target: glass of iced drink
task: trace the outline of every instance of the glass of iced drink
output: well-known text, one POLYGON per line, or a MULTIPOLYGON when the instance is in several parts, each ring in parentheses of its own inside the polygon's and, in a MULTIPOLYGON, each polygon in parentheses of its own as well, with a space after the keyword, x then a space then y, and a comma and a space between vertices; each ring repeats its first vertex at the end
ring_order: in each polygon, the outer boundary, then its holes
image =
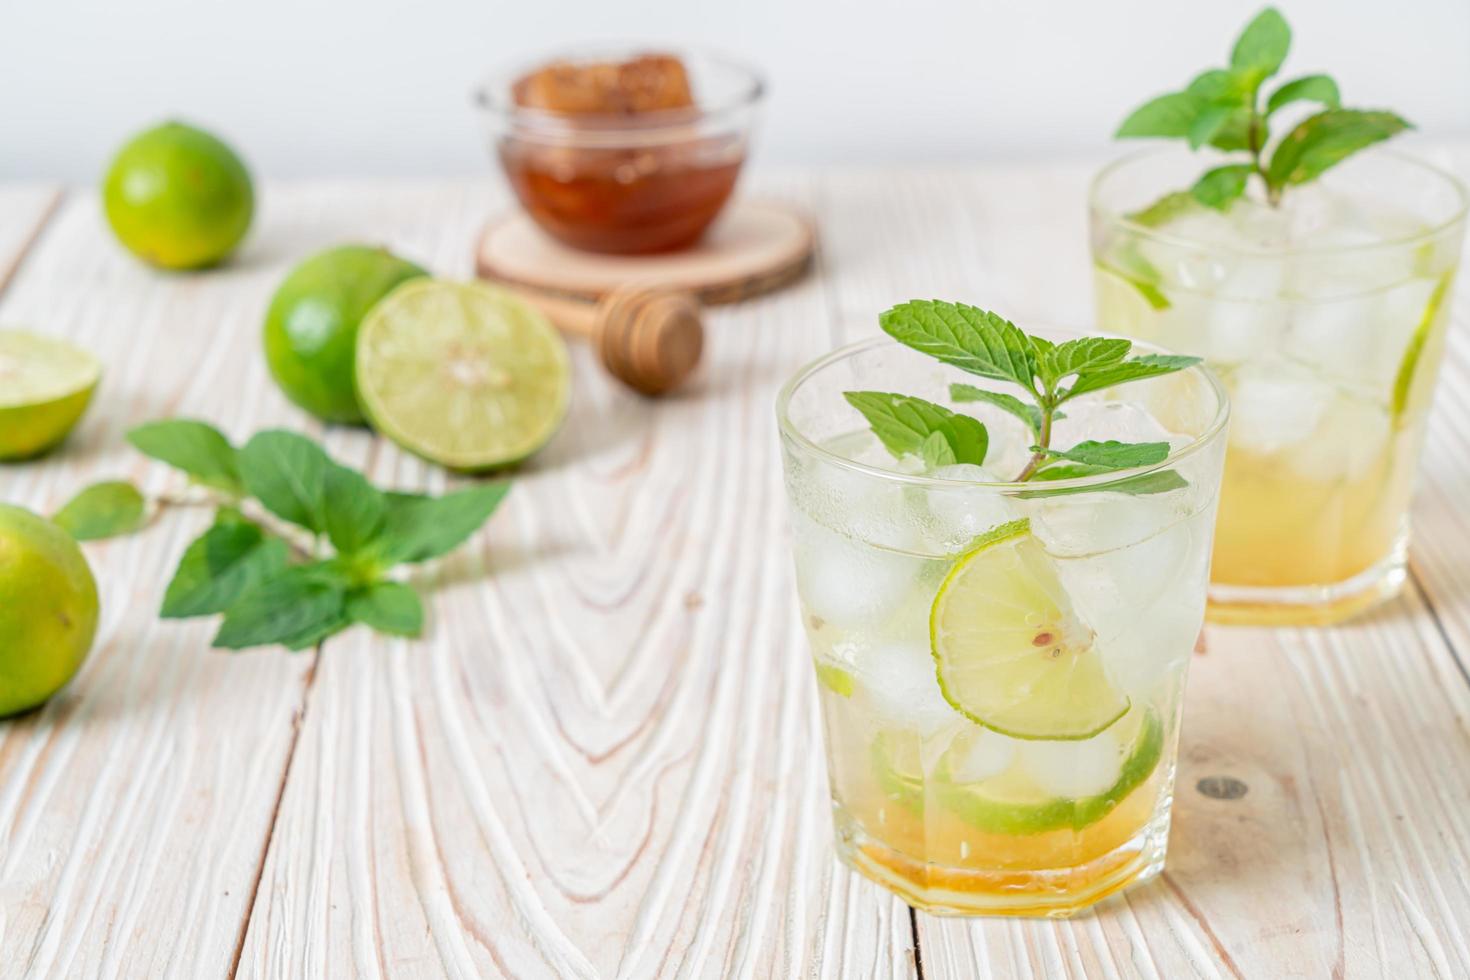
POLYGON ((1313 183, 1291 189, 1275 207, 1246 194, 1219 212, 1169 189, 1189 186, 1207 163, 1179 148, 1125 157, 1099 174, 1091 195, 1091 226, 1099 325, 1104 329, 1203 357, 1222 379, 1234 403, 1211 577, 1210 618, 1228 622, 1333 622, 1395 594, 1405 577, 1409 503, 1450 313, 1450 293, 1465 231, 1466 191, 1454 177, 1423 162, 1386 150, 1372 150, 1342 162, 1313 183))
POLYGON ((1065 915, 1161 870, 1165 856, 1184 677, 1201 628, 1228 404, 1220 383, 1201 367, 1075 397, 1049 428, 1053 448, 1107 445, 1109 440, 1158 445, 1161 459, 1149 467, 1082 477, 1021 482, 1036 436, 1017 416, 973 395, 956 403, 950 385, 962 381, 1005 395, 1008 386, 984 381, 883 337, 843 348, 802 369, 782 390, 777 405, 802 620, 809 636, 824 724, 838 853, 843 861, 920 908, 943 914, 1065 915), (983 422, 990 436, 983 462, 940 465, 887 448, 843 394, 869 388, 915 395, 983 422))

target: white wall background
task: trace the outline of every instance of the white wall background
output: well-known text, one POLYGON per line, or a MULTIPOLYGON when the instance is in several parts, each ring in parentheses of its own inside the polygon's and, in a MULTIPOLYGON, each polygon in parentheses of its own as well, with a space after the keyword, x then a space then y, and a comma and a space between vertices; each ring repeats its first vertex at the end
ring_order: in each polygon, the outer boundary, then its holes
MULTIPOLYGON (((1154 93, 1182 85, 1195 70, 1226 61, 1231 38, 1260 6, 1259 0, 909 0, 882 4, 867 0, 449 0, 99 0, 0 0, 0 176, 96 180, 111 152, 130 132, 161 117, 178 116, 212 128, 236 145, 257 172, 272 175, 474 174, 488 167, 467 93, 488 68, 582 39, 681 41, 713 45, 764 67, 772 84, 758 152, 760 161, 834 164, 1030 158, 1100 148, 1124 112, 1154 93)), ((1394 108, 1430 135, 1470 135, 1470 0, 1280 0, 1297 36, 1287 72, 1331 71, 1350 105, 1394 108)))

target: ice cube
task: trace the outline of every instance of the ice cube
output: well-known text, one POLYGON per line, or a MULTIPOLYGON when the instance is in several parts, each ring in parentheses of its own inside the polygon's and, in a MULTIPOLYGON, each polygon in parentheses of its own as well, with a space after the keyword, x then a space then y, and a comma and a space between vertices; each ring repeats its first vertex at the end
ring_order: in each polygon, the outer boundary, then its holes
POLYGON ((1116 725, 1091 738, 1079 741, 1025 741, 1019 746, 1019 762, 1038 788, 1052 796, 1074 799, 1101 794, 1116 784, 1121 774, 1124 750, 1115 734, 1116 725))
POLYGON ((1183 586, 1197 570, 1187 567, 1195 553, 1191 520, 1181 520, 1160 529, 1156 518, 1151 526, 1153 533, 1126 547, 1095 552, 1084 557, 1058 559, 1055 564, 1065 593, 1078 615, 1106 646, 1106 641, 1124 633, 1160 599, 1183 586))
POLYGON ((924 563, 916 559, 869 546, 823 526, 797 510, 792 518, 798 590, 808 613, 840 629, 859 629, 881 623, 905 602, 923 571, 924 563))
POLYGON ((1254 354, 1274 348, 1285 328, 1287 317, 1282 295, 1287 265, 1281 259, 1243 259, 1230 273, 1215 292, 1214 301, 1209 305, 1205 357, 1215 365, 1230 366, 1240 363, 1254 354))
POLYGON ((1320 371, 1324 376, 1341 384, 1376 390, 1383 389, 1384 367, 1376 355, 1381 304, 1379 295, 1370 294, 1329 301, 1306 301, 1296 305, 1283 347, 1288 356, 1320 371))
POLYGON ((1019 740, 1010 738, 992 730, 976 725, 962 730, 952 741, 945 757, 951 779, 957 783, 978 782, 1000 774, 1010 766, 1015 757, 1019 740))
MULTIPOLYGON (((943 554, 953 553, 965 547, 979 535, 1016 517, 1016 510, 1005 496, 996 491, 977 487, 955 486, 935 486, 923 490, 927 515, 924 521, 927 541, 931 549, 943 554)), ((941 480, 977 482, 1003 482, 1005 478, 987 468, 972 464, 956 464, 937 468, 928 475, 941 480)))
POLYGON ((1392 433, 1391 418, 1386 404, 1342 391, 1331 403, 1311 437, 1289 454, 1287 464, 1305 478, 1322 482, 1363 477, 1379 466, 1387 465, 1386 452, 1392 433))
POLYGON ((916 732, 925 737, 964 720, 944 698, 938 686, 936 666, 928 646, 911 643, 879 643, 858 653, 855 676, 869 705, 880 721, 878 726, 916 732))
POLYGON ((1335 388, 1319 374, 1302 364, 1282 357, 1267 357, 1240 365, 1230 377, 1231 417, 1229 438, 1231 446, 1257 453, 1273 453, 1287 447, 1296 447, 1311 436, 1336 394, 1335 388))
POLYGON ((1111 400, 1101 397, 1084 396, 1067 404, 1064 410, 1065 417, 1054 423, 1051 444, 1056 449, 1068 449, 1084 441, 1158 442, 1163 441, 1177 444, 1181 438, 1168 431, 1140 403, 1111 400))
MULTIPOLYGON (((906 503, 905 486, 881 476, 825 461, 806 461, 802 472, 790 480, 797 504, 819 523, 864 542, 897 550, 912 550, 921 543, 919 529, 911 508, 906 503)), ((897 472, 905 464, 889 457, 897 472)))

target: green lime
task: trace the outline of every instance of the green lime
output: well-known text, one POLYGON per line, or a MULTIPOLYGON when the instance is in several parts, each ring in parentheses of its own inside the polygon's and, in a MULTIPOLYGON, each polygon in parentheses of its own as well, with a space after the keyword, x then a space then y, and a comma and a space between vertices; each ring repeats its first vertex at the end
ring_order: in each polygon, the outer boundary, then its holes
POLYGON ((348 245, 327 249, 298 264, 276 290, 266 314, 263 335, 268 366, 276 382, 291 401, 320 418, 331 422, 358 423, 365 421, 358 403, 354 378, 357 331, 364 316, 380 300, 404 281, 428 275, 426 270, 379 247, 348 245))
POLYGON ((831 691, 843 697, 852 697, 855 685, 855 680, 851 672, 844 668, 835 664, 817 660, 814 665, 819 683, 831 691))
POLYGON ((97 626, 99 608, 95 580, 77 543, 58 526, 19 507, 0 503, 0 717, 41 705, 76 673, 91 647, 97 626))
POLYGON ((356 369, 360 401, 373 425, 409 450, 454 469, 477 471, 512 464, 530 455, 550 440, 566 414, 570 389, 569 358, 561 337, 542 315, 506 291, 486 284, 423 280, 403 284, 373 308, 362 323, 357 342, 356 369))
POLYGON ((206 131, 178 122, 168 122, 140 133, 124 145, 113 160, 104 181, 103 198, 108 222, 123 245, 144 261, 167 269, 190 269, 213 265, 228 256, 243 238, 251 222, 255 202, 251 178, 242 161, 228 145, 206 131))
MULTIPOLYGON (((1396 374, 1392 397, 1392 412, 1395 419, 1401 418, 1411 403, 1411 394, 1416 392, 1415 379, 1418 365, 1427 342, 1436 322, 1438 312, 1453 281, 1454 273, 1452 269, 1442 274, 1434 288, 1412 336, 1403 354, 1396 374)), ((1432 391, 1432 376, 1428 384, 1416 386, 1419 397, 1413 399, 1417 406, 1427 401, 1432 391)))
POLYGON ((881 732, 874 737, 871 749, 871 759, 874 775, 880 789, 886 797, 916 815, 922 814, 924 803, 924 785, 918 737, 910 733, 881 732))
POLYGON ((0 331, 0 460, 21 459, 40 454, 60 443, 77 423, 88 405, 101 375, 101 365, 92 355, 65 342, 18 331, 0 331))
POLYGON ((951 705, 975 722, 1016 739, 1081 740, 1097 735, 1127 713, 1130 701, 1107 677, 1090 628, 1074 614, 1052 562, 1030 531, 1029 521, 1023 518, 992 529, 955 563, 941 584, 930 613, 931 645, 941 690, 951 705))
POLYGON ((935 770, 934 795, 939 804, 983 832, 1009 834, 1030 834, 1062 829, 1081 830, 1106 816, 1153 772, 1162 754, 1163 736, 1161 723, 1151 711, 1130 711, 1124 721, 1096 737, 1105 744, 1096 746, 1101 752, 1123 760, 1114 783, 1102 792, 1073 798, 1061 797, 1037 785, 1027 774, 1024 766, 1013 766, 1000 775, 977 783, 956 783, 950 777, 947 753, 935 770))

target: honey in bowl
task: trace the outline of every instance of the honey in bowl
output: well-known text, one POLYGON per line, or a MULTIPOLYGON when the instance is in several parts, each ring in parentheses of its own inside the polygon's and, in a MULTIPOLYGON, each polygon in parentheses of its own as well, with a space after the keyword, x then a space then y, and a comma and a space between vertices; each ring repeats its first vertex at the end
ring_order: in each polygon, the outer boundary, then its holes
MULTIPOLYGON (((737 113, 709 111, 697 102, 698 87, 682 58, 669 54, 641 54, 621 60, 555 61, 520 76, 509 86, 514 118, 496 143, 501 163, 522 206, 543 230, 565 244, 588 251, 618 254, 642 254, 678 250, 696 242, 728 202, 744 160, 749 122, 737 113)), ((758 83, 752 82, 751 101, 760 93, 758 83)))

